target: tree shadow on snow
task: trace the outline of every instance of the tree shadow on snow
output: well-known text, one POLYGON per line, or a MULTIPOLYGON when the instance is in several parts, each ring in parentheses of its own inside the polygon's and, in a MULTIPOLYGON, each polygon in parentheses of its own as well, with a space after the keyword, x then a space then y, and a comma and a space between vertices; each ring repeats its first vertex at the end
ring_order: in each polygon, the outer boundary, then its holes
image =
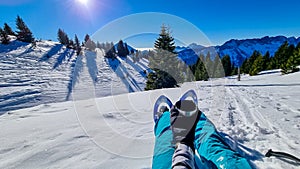
POLYGON ((71 76, 70 74, 70 79, 68 85, 68 92, 66 98, 66 100, 69 100, 70 97, 73 89, 77 82, 78 82, 79 78, 80 75, 83 70, 83 60, 82 62, 83 56, 79 55, 73 62, 71 65, 72 69, 71 76))
POLYGON ((32 45, 23 52, 17 55, 16 57, 24 56, 24 55, 34 51, 34 47, 32 45))
POLYGON ((45 61, 49 60, 52 56, 56 54, 62 49, 63 45, 61 44, 57 44, 51 48, 48 52, 41 57, 39 61, 42 62, 40 61, 45 61))
MULTIPOLYGON (((142 77, 146 78, 147 76, 146 70, 142 68, 142 67, 135 63, 130 59, 126 58, 122 58, 121 56, 122 61, 123 60, 130 65, 132 66, 130 67, 133 67, 138 73, 139 71, 139 73, 142 77)), ((128 57, 130 57, 129 55, 128 57)))
POLYGON ((76 52, 73 50, 69 51, 71 50, 67 48, 64 52, 65 53, 63 53, 58 57, 56 62, 53 67, 53 69, 55 69, 61 65, 64 60, 66 60, 67 57, 69 62, 71 58, 74 54, 76 52))
POLYGON ((128 80, 126 79, 128 75, 128 71, 127 73, 122 66, 120 61, 118 59, 114 59, 108 58, 108 63, 109 65, 116 74, 121 80, 123 83, 127 88, 129 93, 134 92, 134 90, 131 86, 128 80))
POLYGON ((94 85, 95 85, 98 80, 97 76, 98 74, 98 70, 96 60, 96 56, 97 56, 95 52, 89 52, 87 56, 86 54, 86 58, 87 64, 86 62, 88 69, 88 71, 92 80, 94 85))
POLYGON ((259 168, 251 161, 263 161, 264 155, 260 152, 258 151, 245 146, 227 134, 222 132, 219 132, 219 134, 223 137, 225 142, 229 145, 232 150, 236 151, 250 162, 250 164, 252 167, 253 168, 259 168))
POLYGON ((7 45, 1 44, 0 45, 0 53, 6 52, 4 53, 6 53, 16 50, 21 47, 29 45, 31 43, 27 43, 18 41, 14 40, 16 41, 13 41, 7 45))

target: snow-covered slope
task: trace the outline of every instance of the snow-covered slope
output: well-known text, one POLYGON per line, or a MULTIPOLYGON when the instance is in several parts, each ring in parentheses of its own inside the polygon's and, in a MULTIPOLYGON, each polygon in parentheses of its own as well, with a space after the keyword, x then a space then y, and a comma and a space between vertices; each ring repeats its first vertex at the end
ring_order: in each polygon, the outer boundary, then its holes
MULTIPOLYGON (((198 104, 201 109, 224 135, 230 145, 253 163, 256 168, 298 168, 297 164, 289 163, 284 160, 263 157, 269 148, 279 151, 284 151, 299 156, 300 148, 300 104, 300 72, 283 76, 277 71, 272 72, 264 72, 260 75, 251 77, 247 75, 242 76, 242 80, 238 82, 235 77, 226 78, 203 82, 185 83, 181 88, 131 93, 118 96, 114 95, 97 99, 77 100, 60 103, 42 104, 38 106, 24 109, 14 110, 0 117, 1 138, 0 155, 0 168, 87 168, 151 168, 152 156, 154 144, 152 110, 155 99, 162 94, 169 96, 174 101, 183 93, 189 89, 195 89, 199 98, 198 104)), ((80 81, 80 85, 84 87, 91 82, 85 81, 80 81)), ((74 95, 83 93, 75 87, 74 95)))
POLYGON ((59 43, 47 41, 37 42, 36 48, 30 44, 17 41, 13 41, 8 45, 4 45, 0 44, 0 86, 1 90, 0 97, 0 114, 6 111, 28 107, 42 103, 54 102, 64 101, 68 93, 67 87, 72 73, 71 69, 76 60, 73 50, 68 49, 59 43))
POLYGON ((101 97, 138 91, 142 91, 145 86, 145 77, 144 70, 148 70, 148 65, 143 64, 143 60, 135 65, 130 57, 125 61, 108 59, 103 57, 104 55, 103 51, 99 49, 95 52, 83 51, 82 55, 77 57, 75 51, 64 46, 56 42, 48 41, 37 42, 35 47, 30 44, 14 40, 8 45, 4 45, 0 44, 0 86, 1 90, 0 95, 0 114, 13 110, 38 105, 44 103, 59 102, 73 99, 72 96, 78 99, 85 99, 93 97, 101 97), (71 95, 75 89, 77 95, 71 95))

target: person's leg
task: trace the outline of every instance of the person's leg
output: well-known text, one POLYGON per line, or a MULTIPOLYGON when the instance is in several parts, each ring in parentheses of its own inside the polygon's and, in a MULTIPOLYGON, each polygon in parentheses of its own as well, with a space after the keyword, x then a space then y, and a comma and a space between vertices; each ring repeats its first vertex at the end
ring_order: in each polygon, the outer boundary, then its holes
POLYGON ((251 167, 249 163, 246 159, 242 157, 236 152, 231 149, 219 134, 216 130, 215 127, 212 122, 209 121, 203 113, 202 113, 198 122, 196 126, 195 135, 195 140, 194 144, 195 148, 202 159, 206 159, 202 162, 213 164, 212 163, 218 167, 219 168, 231 168, 235 169, 240 168, 247 169, 251 169, 251 167))
POLYGON ((155 138, 155 143, 153 156, 152 167, 154 169, 166 169, 171 168, 172 162, 172 158, 174 151, 175 150, 173 144, 172 146, 173 135, 170 126, 170 113, 171 112, 167 111, 162 114, 157 122, 156 122, 154 130, 155 138))

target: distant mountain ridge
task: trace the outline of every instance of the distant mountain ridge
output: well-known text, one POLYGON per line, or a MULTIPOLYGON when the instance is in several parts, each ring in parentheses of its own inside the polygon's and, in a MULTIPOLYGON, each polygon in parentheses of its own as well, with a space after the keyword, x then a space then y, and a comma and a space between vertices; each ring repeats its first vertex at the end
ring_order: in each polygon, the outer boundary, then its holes
POLYGON ((232 39, 224 43, 223 45, 219 46, 203 47, 205 46, 195 44, 195 43, 190 44, 187 48, 189 48, 193 50, 197 55, 202 54, 206 55, 209 51, 212 56, 213 56, 217 53, 222 57, 228 54, 235 65, 241 65, 243 61, 251 56, 254 50, 256 50, 260 52, 260 53, 264 55, 268 50, 273 57, 275 53, 280 46, 287 40, 289 44, 293 44, 296 46, 300 41, 300 37, 297 38, 293 37, 278 36, 272 37, 266 36, 262 38, 244 39, 242 40, 232 39))

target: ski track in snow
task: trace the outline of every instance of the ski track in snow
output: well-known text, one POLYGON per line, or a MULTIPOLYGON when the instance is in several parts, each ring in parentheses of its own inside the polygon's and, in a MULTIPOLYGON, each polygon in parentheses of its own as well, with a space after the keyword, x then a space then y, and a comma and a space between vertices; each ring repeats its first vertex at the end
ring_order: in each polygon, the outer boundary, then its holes
POLYGON ((287 152, 299 157, 300 123, 300 72, 283 76, 277 70, 263 72, 258 76, 242 75, 242 81, 237 82, 234 77, 216 79, 206 82, 184 83, 181 88, 141 92, 145 85, 144 71, 149 72, 148 61, 144 58, 134 64, 131 58, 111 60, 104 58, 104 52, 98 48, 96 53, 84 51, 82 56, 75 56, 74 52, 55 42, 43 41, 37 43, 37 47, 33 48, 29 44, 14 42, 8 49, 0 45, 0 61, 1 73, 0 86, 1 90, 0 97, 0 124, 1 131, 0 168, 127 168, 151 168, 152 156, 154 143, 152 111, 153 105, 156 99, 163 94, 169 97, 174 103, 181 94, 190 89, 195 89, 198 95, 200 110, 204 112, 224 137, 229 145, 251 161, 255 168, 287 168, 295 169, 300 167, 277 158, 265 158, 264 154, 270 149, 287 152))
MULTIPOLYGON (((278 159, 263 159, 263 154, 270 148, 282 151, 286 151, 292 154, 297 155, 299 151, 299 125, 300 123, 298 107, 294 107, 289 104, 289 99, 293 99, 289 93, 284 93, 284 91, 288 90, 289 86, 281 85, 284 87, 279 87, 282 92, 276 95, 272 92, 278 88, 271 86, 269 88, 268 85, 260 87, 251 87, 251 85, 247 85, 247 87, 243 87, 243 85, 232 84, 228 85, 225 85, 226 91, 226 103, 227 107, 215 124, 218 124, 217 127, 220 131, 224 132, 228 142, 232 147, 251 160, 258 160, 254 163, 260 168, 270 165, 277 166, 269 163, 273 163, 277 164, 278 159), (248 151, 243 150, 245 146, 250 147, 254 150, 248 151), (285 102, 282 102, 282 97, 285 102)), ((279 166, 273 168, 298 168, 288 163, 283 163, 279 166)), ((300 85, 295 87, 294 95, 299 95, 300 85)))

